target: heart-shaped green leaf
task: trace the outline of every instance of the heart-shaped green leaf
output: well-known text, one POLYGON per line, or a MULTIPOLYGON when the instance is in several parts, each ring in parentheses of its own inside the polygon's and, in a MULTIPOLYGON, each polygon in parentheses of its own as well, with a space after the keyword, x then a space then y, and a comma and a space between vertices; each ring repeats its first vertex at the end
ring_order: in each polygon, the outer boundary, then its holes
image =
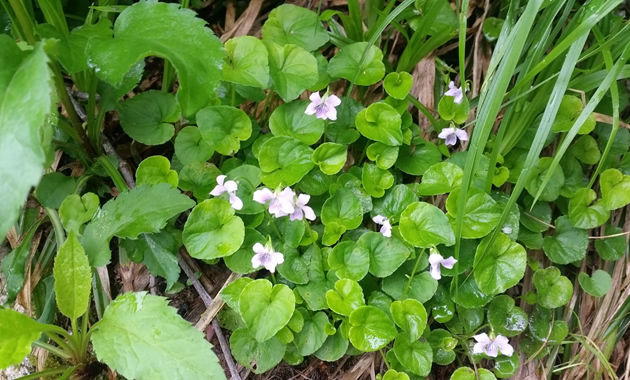
POLYGON ((389 171, 378 168, 376 165, 366 163, 363 167, 362 174, 362 181, 363 187, 369 195, 375 198, 381 198, 385 194, 385 190, 389 189, 394 184, 394 177, 389 171))
MULTIPOLYGON (((553 159, 552 157, 541 157, 538 162, 538 164, 531 169, 529 177, 525 185, 526 190, 531 196, 535 197, 542 185, 543 181, 546 177, 553 159)), ((565 176, 562 168, 559 164, 554 170, 544 189, 541 193, 538 199, 544 201, 553 201, 557 199, 565 182, 565 176)))
POLYGON ((356 255, 365 256, 366 251, 370 258, 370 265, 369 272, 376 277, 387 277, 393 273, 403 264, 410 254, 410 252, 406 245, 395 237, 386 237, 378 232, 371 231, 364 234, 358 239, 354 248, 351 254, 356 255))
POLYGON ((329 307, 332 311, 345 316, 349 316, 357 308, 365 305, 363 291, 360 285, 355 281, 348 279, 341 279, 336 282, 333 289, 326 291, 326 300, 329 307))
POLYGON ((404 270, 405 266, 403 266, 392 275, 383 279, 382 287, 383 291, 395 299, 408 298, 412 298, 417 300, 420 302, 428 302, 434 295, 438 287, 438 282, 434 279, 433 279, 428 271, 417 273, 409 282, 409 273, 404 270))
POLYGON ((590 278, 586 273, 580 272, 578 276, 578 280, 580 284, 584 291, 591 295, 595 297, 601 297, 605 295, 610 289, 612 285, 612 280, 610 275, 608 272, 597 269, 590 278))
POLYGON ((282 104, 273 111, 269 119, 269 128, 275 136, 286 136, 294 138, 302 142, 307 145, 311 145, 317 142, 321 137, 324 132, 325 125, 325 121, 310 115, 306 115, 305 112, 309 102, 302 100, 297 100, 289 103, 282 104))
POLYGON ((270 138, 262 144, 258 158, 260 164, 260 168, 263 172, 262 180, 264 184, 271 188, 275 188, 281 185, 290 186, 300 181, 314 166, 314 164, 311 159, 313 150, 300 141, 290 137, 279 136, 270 138))
POLYGON ((496 377, 488 370, 484 368, 478 368, 476 374, 474 369, 466 367, 459 367, 451 374, 450 380, 496 380, 496 377))
POLYGON ((470 110, 470 105, 468 100, 465 95, 460 105, 456 103, 453 96, 448 96, 444 95, 440 100, 438 104, 438 113, 442 119, 448 121, 452 120, 454 122, 458 124, 463 124, 468 118, 470 110))
POLYGON ((297 98, 302 92, 316 83, 318 79, 318 66, 317 59, 302 47, 291 44, 281 45, 266 39, 265 44, 267 48, 269 60, 269 65, 272 87, 286 103, 297 98))
POLYGON ((619 170, 610 168, 601 173, 599 181, 602 194, 602 198, 604 202, 604 206, 609 210, 614 210, 622 207, 630 203, 630 175, 626 175, 620 172, 619 170))
POLYGON ((341 329, 337 329, 334 335, 329 335, 324 343, 314 354, 317 358, 324 361, 331 362, 338 360, 345 354, 348 348, 348 340, 342 333, 341 329))
POLYGON ((516 336, 526 329, 528 322, 528 316, 522 309, 516 306, 514 301, 509 295, 499 295, 492 300, 488 307, 487 318, 491 328, 497 333, 509 337, 516 336))
POLYGON ((420 302, 414 299, 406 299, 401 301, 399 300, 392 302, 390 306, 390 310, 392 317, 397 326, 406 332, 410 340, 417 340, 425 330, 427 322, 427 315, 426 310, 420 302))
POLYGON ((385 312, 378 308, 373 306, 361 306, 353 311, 349 318, 350 325, 349 334, 349 338, 354 347, 364 352, 369 352, 376 351, 384 347, 395 337, 397 332, 394 324, 385 312))
POLYGON ((592 189, 586 188, 578 190, 569 202, 568 216, 571 223, 574 227, 585 229, 589 229, 597 227, 605 223, 610 216, 610 213, 604 205, 602 200, 600 200, 591 205, 592 202, 597 198, 597 194, 592 189))
POLYGON ((269 76, 268 55, 266 47, 258 38, 251 36, 239 36, 226 41, 224 46, 227 54, 226 61, 223 67, 223 79, 227 81, 240 84, 264 89, 268 87, 269 83, 269 76))
MULTIPOLYGON (((626 238, 624 235, 618 235, 613 237, 609 237, 604 239, 597 239, 594 244, 597 251, 602 259, 607 260, 616 260, 624 256, 627 247, 626 238)), ((607 236, 611 235, 620 234, 624 231, 620 228, 611 225, 607 225, 604 231, 607 236)))
POLYGON ((490 236, 482 240, 476 250, 473 271, 475 281, 478 285, 480 290, 489 295, 501 293, 518 283, 524 276, 527 263, 527 254, 524 248, 519 244, 513 241, 505 234, 499 233, 494 240, 490 236))
POLYGON ((251 122, 248 116, 240 109, 228 106, 211 106, 201 109, 196 116, 199 130, 203 139, 218 152, 224 155, 230 155, 236 152, 240 149, 240 142, 249 138, 252 131, 251 122))
MULTIPOLYGON (((564 95, 555 120, 552 126, 552 132, 565 132, 569 131, 581 113, 584 106, 580 98, 572 95, 564 95)), ((588 134, 593 130, 596 124, 596 121, 593 114, 591 114, 582 125, 579 129, 579 134, 588 134)))
POLYGON ((552 262, 558 264, 566 264, 581 260, 585 256, 588 245, 588 235, 587 231, 573 227, 567 216, 560 216, 555 221, 555 235, 544 237, 543 248, 545 253, 552 262))
MULTIPOLYGON (((179 188, 185 191, 191 191, 197 200, 204 200, 208 198, 210 192, 216 185, 216 179, 221 173, 215 165, 207 162, 192 162, 186 165, 179 171, 179 188)), ((241 198, 245 202, 245 199, 241 198)))
POLYGON ((67 176, 59 172, 52 172, 54 173, 45 174, 42 178, 35 191, 35 196, 42 206, 50 208, 59 208, 62 202, 66 197, 74 192, 77 184, 74 177, 67 176))
POLYGON ((180 130, 175 139, 175 154, 180 161, 184 164, 188 164, 196 162, 205 162, 211 157, 214 152, 213 148, 208 141, 204 140, 198 128, 194 126, 187 126, 180 130))
POLYGON ((385 196, 375 201, 374 206, 372 211, 372 215, 382 215, 387 217, 391 223, 399 222, 400 216, 406 207, 417 200, 417 197, 413 191, 406 185, 400 184, 393 187, 387 192, 385 196))
POLYGON ((132 138, 145 145, 159 145, 164 143, 170 139, 174 134, 175 128, 171 123, 176 122, 179 118, 179 107, 175 98, 172 94, 155 90, 150 90, 141 93, 119 104, 117 108, 121 126, 125 132, 132 138))
POLYGON ((357 228, 361 223, 363 219, 363 211, 359 199, 354 195, 352 191, 344 188, 336 191, 334 195, 327 199, 322 206, 321 219, 325 227, 324 234, 322 241, 325 245, 333 245, 345 231, 357 228))
POLYGON ((403 137, 401 127, 401 118, 399 113, 391 106, 385 103, 372 103, 369 107, 362 110, 357 114, 355 122, 357 128, 362 135, 369 139, 380 142, 389 146, 397 146, 402 145, 403 137))
POLYGON ((297 45, 309 51, 313 51, 319 48, 329 40, 328 34, 323 27, 317 13, 309 9, 291 4, 282 4, 272 10, 262 28, 262 36, 265 41, 272 41, 281 45, 292 44, 297 45))
POLYGON ((416 247, 426 248, 440 244, 448 246, 455 244, 455 237, 453 231, 445 214, 438 208, 426 202, 414 202, 405 208, 401 215, 400 222, 400 232, 403 238, 410 244, 416 247))
POLYGON ((433 350, 433 362, 439 365, 447 365, 451 363, 455 360, 456 356, 453 350, 457 345, 457 340, 453 337, 449 331, 442 329, 436 329, 429 332, 427 339, 433 350))
POLYGON ((317 165, 324 174, 333 175, 339 172, 345 164, 347 159, 347 146, 340 144, 327 142, 318 146, 313 153, 312 158, 313 162, 317 165))
POLYGON ((427 141, 420 140, 416 142, 414 147, 407 145, 400 147, 398 159, 395 165, 398 169, 408 174, 417 176, 422 175, 433 165, 441 161, 442 155, 436 145, 427 141))
POLYGON ((559 269, 555 267, 550 267, 543 269, 538 269, 533 276, 533 283, 537 292, 537 302, 540 306, 551 309, 562 306, 568 303, 573 293, 573 286, 570 280, 566 277, 561 275, 561 273, 559 269))
POLYGON ((165 156, 150 156, 141 162, 136 171, 136 185, 167 183, 176 188, 178 184, 178 175, 176 171, 170 169, 171 167, 170 161, 165 156))
POLYGON ((286 344, 282 343, 277 337, 273 337, 264 342, 259 342, 255 339, 253 334, 245 328, 239 328, 233 332, 230 338, 230 349, 236 360, 241 364, 252 371, 257 374, 261 374, 271 369, 280 363, 285 354, 286 348, 286 344))
POLYGON ((368 86, 378 82, 385 75, 385 67, 383 63, 383 53, 379 48, 366 42, 357 42, 343 46, 340 50, 330 61, 328 67, 328 72, 331 77, 340 78, 344 78, 357 85, 368 86))
POLYGON ((569 152, 578 160, 585 164, 589 165, 593 165, 598 163, 601 157, 601 153, 599 149, 597 141, 590 135, 583 135, 572 143, 569 152))
POLYGON ((228 201, 220 198, 213 198, 199 203, 191 212, 185 224, 182 236, 184 244, 192 257, 207 260, 227 256, 232 254, 238 250, 244 240, 245 229, 243 221, 237 216, 234 215, 234 210, 228 201))
POLYGON ((262 279, 253 281, 245 286, 242 291, 239 298, 239 310, 244 321, 251 333, 258 342, 263 342, 271 338, 288 323, 295 309, 295 297, 290 288, 283 284, 272 285, 268 280, 262 279))
POLYGON ((329 320, 328 316, 323 312, 312 313, 303 308, 296 309, 303 315, 304 320, 302 329, 295 334, 294 343, 300 356, 307 356, 312 354, 318 350, 324 343, 328 337, 330 332, 334 333, 335 331, 329 320))
POLYGON ((433 165, 426 170, 418 187, 418 194, 425 196, 428 195, 435 195, 447 193, 460 186, 463 174, 463 170, 458 166, 449 162, 440 162, 433 165))
POLYGON ((59 208, 59 215, 63 225, 67 231, 73 231, 77 233, 81 225, 89 221, 94 216, 98 209, 100 201, 96 194, 89 192, 80 197, 78 194, 72 194, 66 197, 59 208))
POLYGON ((113 31, 113 38, 99 39, 89 45, 90 63, 96 68, 95 72, 99 78, 113 85, 119 84, 134 65, 148 56, 158 56, 167 59, 177 71, 179 84, 177 97, 185 117, 191 118, 215 96, 215 91, 221 77, 221 67, 225 55, 220 42, 210 28, 205 27, 206 21, 196 17, 193 11, 174 4, 151 2, 140 2, 128 7, 117 16, 113 31), (181 25, 188 26, 182 30, 181 25))
MULTIPOLYGON (((484 237, 492 231, 497 225, 501 216, 503 209, 491 196, 484 192, 473 187, 469 191, 465 202, 464 211, 464 218, 462 228, 462 237, 468 239, 472 239, 484 237)), ((447 214, 451 223, 455 224, 455 219, 458 214, 458 208, 460 188, 455 188, 449 195, 446 201, 447 214)))
POLYGON ((357 281, 363 279, 368 272, 370 264, 370 259, 369 252, 365 250, 360 250, 354 251, 355 242, 351 241, 343 241, 336 244, 328 256, 328 264, 331 270, 334 270, 337 276, 343 279, 345 278, 357 281))
POLYGON ((410 372, 419 376, 427 376, 431 370, 433 359, 433 351, 429 343, 423 339, 411 339, 407 333, 403 332, 397 336, 393 346, 394 352, 399 362, 410 372))
POLYGON ((410 73, 404 72, 392 72, 385 77, 383 81, 383 86, 385 90, 388 94, 394 98, 399 99, 405 99, 411 88, 413 84, 413 79, 410 73))
POLYGON ((366 154, 369 159, 375 162, 378 167, 382 169, 388 169, 395 164, 398 157, 398 147, 394 147, 384 144, 380 142, 375 142, 370 144, 366 150, 366 154))

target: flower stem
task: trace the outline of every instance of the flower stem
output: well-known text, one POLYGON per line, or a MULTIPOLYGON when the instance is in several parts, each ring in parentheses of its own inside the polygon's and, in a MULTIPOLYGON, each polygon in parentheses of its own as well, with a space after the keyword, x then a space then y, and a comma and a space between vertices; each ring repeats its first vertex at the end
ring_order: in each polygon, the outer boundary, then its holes
POLYGON ((410 275, 405 287, 403 290, 402 297, 400 298, 404 298, 409 288, 419 265, 420 260, 424 253, 424 247, 420 253, 419 253, 417 257, 411 274, 410 275))

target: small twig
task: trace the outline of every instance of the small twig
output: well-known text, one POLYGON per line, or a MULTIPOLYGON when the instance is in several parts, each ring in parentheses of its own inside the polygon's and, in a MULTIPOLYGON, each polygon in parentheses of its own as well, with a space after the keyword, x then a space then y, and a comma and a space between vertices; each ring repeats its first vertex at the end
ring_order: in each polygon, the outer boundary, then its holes
POLYGON ((610 235, 596 236, 589 236, 589 239, 604 239, 616 237, 621 236, 629 235, 630 233, 630 231, 625 231, 627 232, 623 232, 610 235))
MULTIPOLYGON (((210 296, 201 283, 196 277, 194 272, 183 257, 181 250, 178 256, 179 263, 207 308, 210 310, 216 299, 221 300, 218 296, 215 300, 210 296)), ((233 380, 241 380, 241 378, 231 355, 228 344, 219 325, 217 320, 213 318, 216 313, 212 317, 212 328, 213 328, 233 380)), ((201 329, 199 323, 195 326, 203 332, 209 323, 207 323, 201 329)), ((203 318, 206 313, 201 316, 203 318)))

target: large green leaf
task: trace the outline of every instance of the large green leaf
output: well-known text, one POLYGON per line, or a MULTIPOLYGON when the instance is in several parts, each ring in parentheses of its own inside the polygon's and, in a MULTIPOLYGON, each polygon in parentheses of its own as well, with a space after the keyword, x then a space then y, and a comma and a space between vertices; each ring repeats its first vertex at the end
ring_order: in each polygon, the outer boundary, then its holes
POLYGON ((537 292, 537 303, 542 307, 551 309, 562 306, 568 303, 573 293, 573 286, 571 282, 567 277, 563 276, 558 268, 552 266, 544 269, 538 269, 534 274, 532 280, 537 292))
POLYGON ((306 115, 305 111, 309 102, 301 100, 297 100, 289 103, 282 104, 274 110, 269 118, 269 128, 274 136, 289 136, 301 141, 308 145, 315 144, 321 137, 324 132, 325 125, 325 121, 310 115, 306 115))
POLYGON ((592 202, 596 200, 597 196, 594 190, 587 188, 579 189, 569 202, 569 209, 568 216, 570 221, 576 228, 589 229, 597 227, 605 223, 610 216, 610 213, 604 205, 602 200, 600 200, 591 205, 592 202))
POLYGON ((335 332, 334 328, 330 323, 328 316, 322 311, 314 313, 309 312, 303 308, 296 309, 296 311, 302 314, 304 319, 303 327, 299 332, 295 333, 294 343, 297 348, 298 352, 302 356, 307 356, 312 354, 320 348, 324 343, 329 335, 335 332))
POLYGON ((297 45, 289 44, 282 46, 270 41, 264 41, 268 51, 270 72, 272 87, 286 103, 298 97, 302 92, 316 83, 318 78, 318 68, 317 59, 307 51, 297 45))
MULTIPOLYGON (((465 205, 464 222, 462 230, 462 237, 468 239, 474 239, 483 237, 490 233, 497 225, 499 221, 503 207, 498 203, 488 194, 475 188, 470 188, 465 205)), ((460 189, 458 188, 449 193, 446 203, 447 215, 453 225, 458 211, 458 200, 460 189)))
POLYGON ((445 214, 438 208, 426 202, 414 202, 405 208, 400 217, 400 232, 403 238, 410 244, 416 247, 426 248, 440 244, 448 246, 455 244, 455 237, 453 231, 445 214))
POLYGON ((39 338, 42 331, 43 326, 27 316, 11 309, 0 309, 0 370, 19 363, 23 360, 25 356, 31 352, 31 346, 32 342, 39 338))
POLYGON ((92 279, 92 274, 88 259, 83 248, 79 242, 75 234, 71 231, 65 243, 60 247, 54 262, 54 273, 55 283, 54 285, 58 309, 70 319, 76 319, 85 313, 88 309, 92 279))
POLYGON ((263 342, 271 338, 288 323, 295 309, 295 297, 290 288, 282 284, 273 285, 268 280, 262 279, 258 279, 247 284, 243 289, 239 297, 239 305, 240 313, 247 326, 252 333, 255 339, 259 342, 263 342))
POLYGON ((316 50, 327 42, 329 38, 318 17, 318 14, 309 9, 290 4, 282 4, 272 10, 262 28, 262 36, 264 40, 272 41, 281 45, 290 44, 297 45, 309 51, 316 50))
POLYGON ((402 213, 407 206, 417 200, 417 197, 410 187, 402 184, 398 184, 390 189, 383 198, 376 200, 372 211, 372 215, 382 215, 387 217, 392 224, 398 222, 402 213))
POLYGON ((145 184, 149 185, 153 184, 166 183, 170 184, 174 187, 177 187, 178 183, 178 175, 176 171, 171 169, 171 163, 166 157, 157 155, 159 156, 150 156, 143 160, 139 165, 136 171, 136 185, 140 186, 145 184))
POLYGON ((385 103, 373 103, 367 108, 363 109, 357 114, 355 122, 357 128, 362 135, 372 140, 377 141, 389 146, 397 146, 402 145, 403 139, 401 124, 402 123, 400 115, 393 107, 385 103))
POLYGON ((326 245, 333 245, 345 231, 357 228, 361 223, 363 219, 363 212, 361 204, 358 198, 354 195, 352 191, 348 189, 343 188, 338 190, 329 198, 325 201, 322 207, 321 220, 325 227, 324 234, 321 241, 326 245))
POLYGON ((205 162, 211 157, 214 152, 213 148, 210 143, 203 139, 199 128, 192 126, 187 126, 180 130, 175 139, 175 154, 180 161, 184 164, 199 163, 205 162))
POLYGON ((315 165, 311 159, 313 150, 300 141, 290 137, 282 136, 270 138, 262 144, 258 158, 260 164, 260 168, 263 172, 262 180, 264 184, 271 188, 275 188, 282 184, 286 186, 290 186, 300 181, 315 165))
POLYGON ((478 285, 480 290, 485 293, 491 295, 500 293, 517 284, 524 275, 527 263, 527 255, 525 249, 519 244, 511 240, 507 235, 501 233, 494 239, 490 236, 482 240, 476 250, 473 271, 475 281, 478 285))
POLYGON ((48 65, 48 59, 41 45, 37 45, 30 53, 20 50, 9 35, 0 35, 0 178, 0 191, 2 195, 0 203, 0 238, 4 238, 7 232, 17 219, 19 210, 23 205, 32 186, 37 184, 43 173, 45 158, 45 151, 49 141, 42 136, 51 135, 43 131, 48 113, 51 111, 53 102, 52 87, 48 65))
POLYGON ((493 330, 497 333, 509 337, 516 336, 526 329, 528 322, 528 315, 519 307, 515 305, 515 301, 509 296, 504 294, 496 297, 492 300, 488 307, 487 316, 488 322, 493 330))
POLYGON ((326 291, 326 299, 328 306, 332 311, 345 316, 349 316, 357 308, 365 305, 362 287, 355 281, 348 279, 341 279, 336 282, 333 289, 326 291))
POLYGON ((213 198, 202 202, 197 205, 190 214, 184 227, 182 236, 184 244, 192 257, 208 260, 230 255, 237 251, 244 241, 245 231, 244 223, 239 217, 234 215, 235 211, 231 206, 229 202, 221 198, 213 198))
POLYGON ((624 206, 630 203, 630 176, 622 173, 616 169, 608 169, 601 173, 600 178, 600 185, 604 206, 611 210, 613 210, 624 206))
POLYGON ((257 374, 263 373, 275 367, 282 359, 286 350, 286 345, 280 341, 276 336, 264 342, 258 342, 254 337, 250 331, 245 328, 238 328, 230 337, 230 348, 236 360, 244 366, 250 369, 257 374))
POLYGON ((226 63, 223 67, 223 79, 227 81, 249 86, 265 89, 269 84, 269 74, 268 55, 266 47, 258 38, 251 36, 239 36, 226 41, 225 48, 227 55, 226 63))
POLYGON ((366 250, 360 250, 354 251, 355 242, 351 241, 344 241, 337 243, 328 256, 328 264, 331 270, 334 270, 337 276, 342 279, 345 278, 358 281, 362 279, 368 273, 370 262, 369 252, 366 250))
POLYGON ((413 147, 405 145, 400 148, 399 154, 395 166, 403 172, 415 176, 423 175, 431 166, 441 161, 442 156, 436 145, 431 142, 425 141, 417 141, 413 147))
POLYGON ((162 379, 166 380, 203 378, 224 379, 226 378, 210 343, 204 339, 204 335, 177 314, 177 310, 169 306, 166 298, 150 295, 145 292, 138 293, 126 293, 118 297, 107 307, 101 321, 93 326, 91 338, 94 350, 99 361, 103 362, 126 378, 145 379, 162 379))
POLYGON ((588 234, 586 230, 576 228, 572 225, 567 216, 560 216, 555 221, 555 234, 552 236, 545 236, 543 243, 543 249, 548 258, 553 262, 557 264, 566 264, 581 260, 585 256, 588 245, 588 234))
POLYGON ((165 143, 174 135, 175 129, 171 123, 176 122, 179 118, 179 108, 176 99, 172 94, 155 90, 150 90, 139 94, 119 104, 117 108, 121 126, 130 137, 139 142, 146 145, 157 145, 165 143))
POLYGON ((221 78, 221 68, 225 54, 219 40, 210 29, 205 27, 205 21, 196 17, 193 10, 182 8, 177 4, 170 4, 153 1, 142 1, 127 8, 117 17, 113 30, 113 38, 96 40, 89 48, 90 61, 96 69, 97 77, 113 85, 118 84, 135 64, 148 56, 157 56, 167 59, 177 71, 179 83, 177 97, 185 117, 190 118, 199 110, 210 103, 211 99, 215 97, 215 90, 221 78))
POLYGON ((410 338, 407 333, 403 332, 396 337, 393 348, 395 354, 401 364, 410 372, 420 376, 426 376, 430 373, 433 360, 433 351, 429 343, 423 339, 419 340, 410 338))
POLYGON ((340 144, 327 142, 318 146, 313 153, 312 158, 313 162, 318 165, 320 169, 324 174, 333 175, 339 172, 345 164, 347 159, 347 146, 340 144))
POLYGON ((211 106, 201 109, 196 116, 199 130, 203 139, 216 151, 224 155, 232 155, 240 149, 240 141, 246 140, 251 136, 252 130, 251 121, 245 112, 238 108, 220 105, 221 106, 211 106))
POLYGON ((328 73, 333 77, 346 79, 355 84, 365 86, 371 85, 382 79, 385 73, 385 67, 383 63, 383 53, 378 47, 371 45, 367 42, 359 42, 343 46, 340 50, 330 61, 328 67, 328 73))
POLYGON ((365 352, 370 352, 379 350, 389 343, 395 336, 397 331, 394 324, 386 313, 377 307, 371 306, 361 306, 353 311, 349 319, 351 326, 349 330, 349 338, 352 344, 358 349, 365 352))
POLYGON ((390 275, 400 267, 410 255, 410 251, 404 243, 395 237, 385 237, 382 233, 371 231, 364 234, 358 239, 354 248, 351 254, 354 255, 365 256, 366 251, 370 258, 370 265, 369 272, 376 277, 386 277, 390 275))
POLYGON ((440 162, 431 166, 425 171, 418 189, 418 193, 421 195, 434 195, 448 193, 460 185, 463 174, 463 170, 458 166, 449 162, 440 162))
POLYGON ((95 267, 107 264, 110 259, 109 240, 114 236, 135 239, 142 233, 150 233, 157 232, 165 226, 168 220, 193 206, 194 202, 167 183, 139 186, 127 192, 122 193, 116 198, 107 202, 96 216, 85 228, 81 241, 90 261, 91 266, 95 267))
POLYGON ((421 336, 425 329, 427 324, 427 312, 423 305, 415 299, 406 299, 401 301, 399 300, 393 302, 390 306, 390 310, 393 320, 401 329, 405 331, 408 336, 411 340, 416 340, 421 336))
POLYGON ((612 285, 612 281, 611 277, 609 273, 603 270, 599 270, 594 271, 590 277, 585 273, 581 272, 578 276, 578 280, 581 286, 585 292, 595 297, 601 297, 605 295, 610 289, 612 285))

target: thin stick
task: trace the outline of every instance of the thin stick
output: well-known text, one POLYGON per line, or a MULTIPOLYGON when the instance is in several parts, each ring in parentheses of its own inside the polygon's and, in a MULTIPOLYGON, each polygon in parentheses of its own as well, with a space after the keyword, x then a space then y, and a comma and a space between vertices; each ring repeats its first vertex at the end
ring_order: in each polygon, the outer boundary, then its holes
MULTIPOLYGON (((216 319, 212 318, 212 326, 216 336, 233 380, 241 380, 241 378, 231 355, 228 344, 216 319)), ((206 307, 209 309, 214 302, 213 298, 207 292, 204 287, 196 277, 195 273, 182 256, 181 251, 178 259, 180 265, 191 282, 193 286, 200 296, 206 307)), ((200 330, 204 331, 206 326, 200 330)), ((196 327, 199 328, 199 322, 196 327)))

